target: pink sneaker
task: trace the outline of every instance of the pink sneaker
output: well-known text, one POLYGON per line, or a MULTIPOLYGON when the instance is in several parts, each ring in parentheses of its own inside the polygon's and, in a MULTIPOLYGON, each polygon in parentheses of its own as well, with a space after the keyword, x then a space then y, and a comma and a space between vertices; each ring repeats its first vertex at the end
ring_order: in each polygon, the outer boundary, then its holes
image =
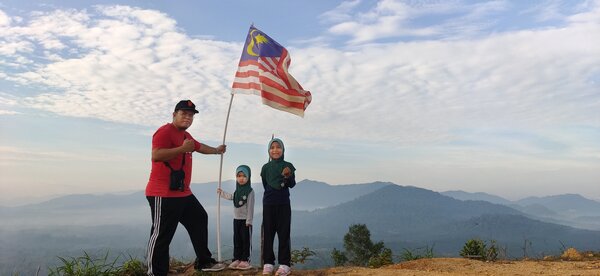
POLYGON ((274 268, 272 264, 264 264, 263 269, 262 275, 263 274, 264 275, 271 275, 273 272, 274 268))
POLYGON ((247 270, 252 268, 252 266, 248 263, 250 262, 245 261, 241 261, 236 268, 236 269, 243 270, 247 270))
POLYGON ((289 266, 285 265, 280 265, 278 269, 275 274, 275 275, 280 276, 287 276, 291 274, 291 268, 289 266))
POLYGON ((230 269, 237 269, 239 264, 240 264, 240 261, 238 260, 236 260, 232 262, 228 267, 230 269))

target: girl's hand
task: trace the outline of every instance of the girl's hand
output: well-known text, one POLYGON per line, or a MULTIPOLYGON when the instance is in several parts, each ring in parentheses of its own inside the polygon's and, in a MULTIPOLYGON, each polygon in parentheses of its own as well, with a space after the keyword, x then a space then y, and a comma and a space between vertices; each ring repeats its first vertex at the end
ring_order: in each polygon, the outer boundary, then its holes
POLYGON ((221 195, 220 194, 222 193, 222 189, 220 188, 217 189, 217 194, 221 195))
POLYGON ((253 225, 246 223, 247 228, 248 227, 251 227, 253 225))
POLYGON ((282 172, 282 175, 286 178, 288 178, 291 174, 291 170, 287 167, 285 167, 282 172))

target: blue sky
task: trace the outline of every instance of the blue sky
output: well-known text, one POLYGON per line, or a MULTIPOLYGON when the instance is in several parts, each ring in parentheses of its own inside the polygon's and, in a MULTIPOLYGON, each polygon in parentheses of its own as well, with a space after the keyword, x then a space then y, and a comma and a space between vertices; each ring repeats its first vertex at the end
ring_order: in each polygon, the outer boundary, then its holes
MULTIPOLYGON (((69 193, 101 193, 144 189, 149 175, 151 134, 161 125, 171 121, 171 112, 178 99, 193 99, 200 111, 190 131, 197 140, 214 146, 222 140, 230 89, 248 27, 252 23, 288 49, 292 59, 290 72, 314 98, 303 119, 262 105, 258 96, 238 95, 234 99, 227 137, 228 150, 224 162, 224 179, 232 179, 236 165, 247 164, 254 170, 253 183, 259 183, 259 169, 267 159, 266 145, 272 133, 286 141, 286 158, 296 165, 298 177, 338 184, 390 181, 439 191, 460 190, 491 193, 512 199, 574 192, 600 201, 600 46, 600 1, 102 1, 0 1, 0 202, 7 206, 69 193)), ((200 183, 218 180, 219 157, 194 154, 193 182, 200 183)))

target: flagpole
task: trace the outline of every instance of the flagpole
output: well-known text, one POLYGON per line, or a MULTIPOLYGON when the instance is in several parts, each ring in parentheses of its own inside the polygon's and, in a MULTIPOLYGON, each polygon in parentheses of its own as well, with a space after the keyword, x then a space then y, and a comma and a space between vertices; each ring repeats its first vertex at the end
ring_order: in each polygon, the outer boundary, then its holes
MULTIPOLYGON (((217 214, 217 250, 218 262, 222 262, 221 251, 221 241, 220 232, 221 234, 220 227, 221 223, 220 222, 220 205, 221 199, 220 195, 217 195, 218 199, 217 214)), ((222 145, 223 143, 224 146, 226 137, 228 122, 234 95, 232 92, 231 95, 227 114, 224 131, 222 145)), ((220 163, 219 174, 218 187, 220 190, 221 186, 222 176, 223 158, 223 154, 221 152, 220 157, 220 163)))

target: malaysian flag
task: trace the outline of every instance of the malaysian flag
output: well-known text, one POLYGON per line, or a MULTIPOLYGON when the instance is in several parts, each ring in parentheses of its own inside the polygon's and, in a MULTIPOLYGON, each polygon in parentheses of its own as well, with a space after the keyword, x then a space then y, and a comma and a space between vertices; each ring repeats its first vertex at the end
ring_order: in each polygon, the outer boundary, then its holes
POLYGON ((281 45, 264 33, 253 26, 251 26, 249 30, 232 87, 233 93, 239 93, 260 95, 264 104, 277 109, 295 114, 302 117, 304 116, 304 111, 311 102, 311 93, 303 89, 293 76, 289 75, 288 68, 291 61, 288 51, 281 45))

